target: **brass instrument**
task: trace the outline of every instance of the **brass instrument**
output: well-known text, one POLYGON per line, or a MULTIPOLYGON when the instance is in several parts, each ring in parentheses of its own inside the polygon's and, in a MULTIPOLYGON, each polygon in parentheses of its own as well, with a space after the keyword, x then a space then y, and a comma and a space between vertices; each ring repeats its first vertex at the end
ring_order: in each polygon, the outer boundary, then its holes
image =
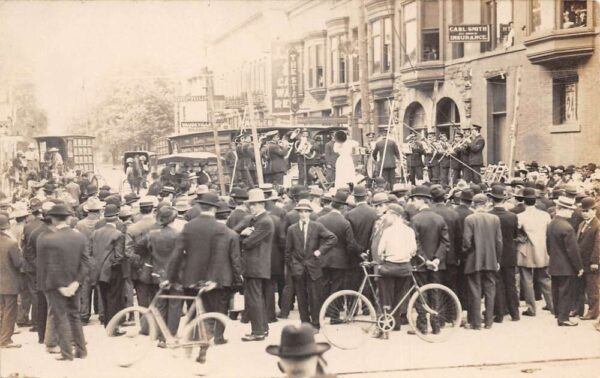
POLYGON ((297 152, 297 153, 301 155, 307 159, 314 159, 316 156, 316 152, 313 148, 313 146, 311 142, 310 142, 308 138, 301 138, 294 143, 294 147, 297 152))

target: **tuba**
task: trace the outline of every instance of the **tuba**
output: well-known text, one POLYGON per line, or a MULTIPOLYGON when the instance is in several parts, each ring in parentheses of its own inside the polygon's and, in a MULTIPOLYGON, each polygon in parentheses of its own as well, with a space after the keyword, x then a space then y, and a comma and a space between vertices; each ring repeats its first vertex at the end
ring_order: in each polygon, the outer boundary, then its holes
POLYGON ((301 138, 294 143, 294 147, 298 154, 302 155, 303 157, 307 159, 311 159, 315 158, 316 154, 316 150, 315 152, 312 147, 313 147, 312 143, 307 139, 309 138, 301 138))

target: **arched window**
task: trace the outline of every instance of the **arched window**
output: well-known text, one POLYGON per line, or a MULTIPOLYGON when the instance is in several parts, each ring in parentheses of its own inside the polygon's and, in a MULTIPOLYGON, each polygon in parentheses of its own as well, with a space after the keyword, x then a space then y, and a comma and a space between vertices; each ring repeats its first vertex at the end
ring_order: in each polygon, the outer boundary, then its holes
POLYGON ((436 126, 438 133, 445 134, 449 140, 453 134, 452 130, 454 126, 460 128, 460 116, 458 108, 456 104, 452 99, 447 97, 440 99, 436 106, 436 126))
POLYGON ((420 131, 426 127, 425 116, 425 111, 422 105, 417 102, 412 102, 406 109, 403 122, 404 122, 404 136, 410 135, 411 129, 415 129, 420 131), (407 127, 406 125, 411 126, 407 127))

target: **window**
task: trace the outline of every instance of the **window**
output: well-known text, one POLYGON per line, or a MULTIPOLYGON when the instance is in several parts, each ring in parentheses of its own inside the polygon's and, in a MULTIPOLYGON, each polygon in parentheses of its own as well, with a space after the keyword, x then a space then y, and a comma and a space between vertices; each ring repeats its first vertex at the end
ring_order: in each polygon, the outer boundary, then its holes
POLYGON ((318 44, 314 45, 308 47, 308 71, 309 79, 308 77, 309 88, 323 88, 325 84, 324 81, 324 52, 323 43, 318 44))
POLYGON ((422 46, 422 61, 440 60, 439 52, 440 48, 439 33, 439 0, 423 0, 422 3, 421 28, 422 46))
POLYGON ((566 29, 567 28, 571 28, 583 26, 583 27, 587 26, 587 0, 563 0, 561 4, 561 12, 562 16, 561 21, 561 27, 566 29))
POLYGON ((389 123, 390 109, 390 104, 388 99, 375 100, 376 123, 378 125, 386 125, 389 123))
POLYGON ((330 38, 331 54, 331 83, 336 84, 342 84, 346 82, 346 54, 347 54, 345 46, 346 44, 346 37, 343 35, 337 35, 330 38))
POLYGON ((554 1, 540 0, 531 0, 531 33, 537 32, 546 31, 554 29, 555 15, 555 5, 554 1))
POLYGON ((315 59, 315 46, 311 46, 309 47, 308 48, 308 68, 309 66, 308 73, 309 77, 308 80, 309 88, 313 88, 314 86, 314 75, 315 69, 314 65, 315 59))
POLYGON ((412 2, 405 5, 403 9, 403 29, 404 47, 405 49, 403 63, 404 65, 411 66, 416 59, 417 53, 417 13, 416 2, 412 2))
MULTIPOLYGON (((459 25, 463 23, 464 17, 464 0, 455 0, 451 2, 452 10, 452 25, 459 25)), ((456 59, 464 57, 464 43, 452 43, 452 58, 456 59)))
POLYGON ((392 21, 390 17, 375 20, 371 25, 371 52, 372 72, 375 73, 389 72, 392 65, 392 21))
POLYGON ((499 47, 504 48, 512 46, 514 37, 512 29, 513 25, 512 18, 513 4, 513 0, 483 0, 482 9, 482 23, 491 25, 490 38, 490 42, 481 43, 481 52, 491 51, 499 47))
POLYGON ((557 125, 564 124, 570 124, 577 123, 577 99, 578 77, 577 74, 560 78, 555 78, 553 81, 553 124, 557 125))

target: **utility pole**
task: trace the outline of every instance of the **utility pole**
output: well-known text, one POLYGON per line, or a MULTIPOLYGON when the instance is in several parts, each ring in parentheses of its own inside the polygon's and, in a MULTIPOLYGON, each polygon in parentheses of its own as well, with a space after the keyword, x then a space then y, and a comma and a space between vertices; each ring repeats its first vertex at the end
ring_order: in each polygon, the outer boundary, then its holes
POLYGON ((517 140, 518 130, 518 115, 520 103, 519 99, 520 95, 521 81, 521 66, 516 67, 515 88, 515 97, 514 104, 513 117, 512 122, 510 128, 510 155, 508 165, 508 171, 510 175, 513 171, 514 162, 516 157, 517 140))
POLYGON ((364 141, 364 134, 370 131, 374 131, 371 121, 371 113, 369 96, 368 69, 368 54, 367 35, 365 13, 364 0, 355 0, 359 16, 358 35, 358 51, 359 57, 360 79, 361 103, 361 121, 363 128, 361 137, 364 141))
POLYGON ((248 108, 248 112, 252 135, 256 167, 257 178, 259 186, 264 184, 262 164, 259 141, 258 137, 257 126, 255 121, 254 108, 253 97, 252 93, 251 88, 248 88, 247 94, 248 108))
POLYGON ((221 155, 220 142, 218 134, 218 127, 214 120, 214 86, 212 72, 207 69, 205 71, 205 76, 207 92, 207 119, 209 124, 212 128, 215 148, 215 153, 217 157, 217 166, 218 176, 221 194, 226 194, 225 182, 222 164, 221 159, 221 155))

